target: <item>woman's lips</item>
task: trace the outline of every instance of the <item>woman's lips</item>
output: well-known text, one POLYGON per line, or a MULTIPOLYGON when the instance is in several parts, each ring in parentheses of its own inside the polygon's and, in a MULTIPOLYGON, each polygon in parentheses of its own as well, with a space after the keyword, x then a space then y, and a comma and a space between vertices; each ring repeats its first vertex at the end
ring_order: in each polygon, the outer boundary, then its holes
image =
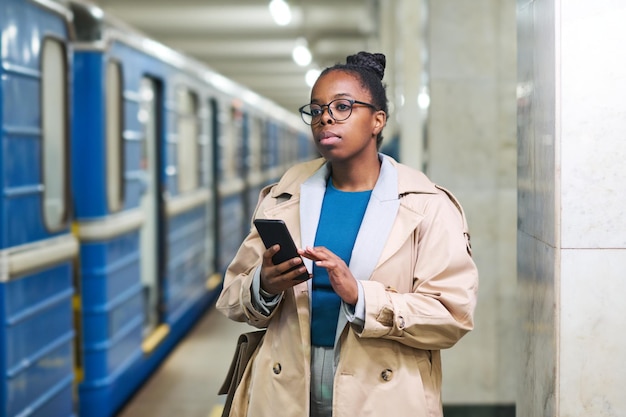
POLYGON ((340 141, 341 139, 342 138, 333 132, 327 131, 321 134, 319 138, 319 143, 322 145, 332 145, 340 141))

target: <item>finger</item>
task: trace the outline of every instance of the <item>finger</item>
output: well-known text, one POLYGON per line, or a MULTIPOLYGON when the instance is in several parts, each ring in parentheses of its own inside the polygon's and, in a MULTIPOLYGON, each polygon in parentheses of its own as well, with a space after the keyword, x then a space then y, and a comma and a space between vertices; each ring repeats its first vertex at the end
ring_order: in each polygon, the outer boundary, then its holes
POLYGON ((295 257, 281 263, 277 265, 277 270, 281 275, 285 273, 291 269, 303 264, 303 260, 299 257, 295 257))
POLYGON ((274 265, 272 258, 280 249, 280 245, 276 244, 269 248, 264 251, 263 256, 263 264, 266 265, 274 265))
POLYGON ((305 281, 313 277, 308 273, 307 268, 303 265, 299 267, 289 271, 285 273, 282 277, 293 285, 297 284, 299 282, 305 281))
POLYGON ((324 247, 307 247, 305 251, 305 255, 306 257, 315 261, 318 260, 322 260, 328 258, 333 253, 324 247))
POLYGON ((326 269, 330 271, 336 269, 339 265, 338 263, 333 260, 317 260, 319 261, 315 261, 316 266, 325 268, 326 269))
MULTIPOLYGON (((271 294, 277 294, 301 282, 305 281, 311 277, 302 262, 302 258, 296 257, 277 265, 263 268, 263 270, 267 271, 267 276, 262 287, 271 294)), ((263 271, 262 273, 262 281, 263 279, 263 271)))
POLYGON ((287 269, 284 273, 283 277, 290 281, 303 281, 308 279, 312 276, 308 272, 307 268, 303 263, 303 259, 299 256, 282 263, 281 267, 286 264, 287 269))

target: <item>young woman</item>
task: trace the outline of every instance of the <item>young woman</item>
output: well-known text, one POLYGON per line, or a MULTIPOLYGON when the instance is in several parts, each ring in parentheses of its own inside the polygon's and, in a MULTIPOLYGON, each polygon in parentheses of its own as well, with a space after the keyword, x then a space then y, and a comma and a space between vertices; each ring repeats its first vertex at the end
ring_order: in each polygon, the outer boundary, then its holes
POLYGON ((440 349, 452 347, 472 326, 479 277, 471 255, 467 225, 460 205, 450 193, 430 181, 426 176, 378 152, 387 116, 387 100, 383 82, 385 55, 362 52, 348 57, 346 64, 338 64, 323 71, 312 90, 310 103, 299 108, 304 121, 311 125, 314 141, 323 158, 292 167, 279 181, 262 192, 254 218, 282 219, 287 225, 302 255, 274 266, 271 258, 280 248, 276 245, 266 250, 256 230, 251 231, 228 269, 217 308, 230 318, 268 330, 235 395, 230 415, 257 417, 357 417, 368 416, 419 417, 442 417, 440 349), (310 280, 294 280, 302 271, 309 271, 310 280))

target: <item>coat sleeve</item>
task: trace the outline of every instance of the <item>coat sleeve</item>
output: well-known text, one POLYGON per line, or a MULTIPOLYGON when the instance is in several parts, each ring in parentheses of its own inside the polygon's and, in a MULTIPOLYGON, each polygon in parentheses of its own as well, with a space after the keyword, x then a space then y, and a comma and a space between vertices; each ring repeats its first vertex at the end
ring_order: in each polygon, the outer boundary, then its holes
MULTIPOLYGON (((358 335, 367 338, 387 338, 415 348, 433 350, 451 347, 465 334, 473 328, 473 315, 476 304, 478 283, 477 269, 472 259, 465 216, 457 201, 443 193, 429 196, 420 211, 423 217, 405 245, 411 245, 411 259, 394 260, 398 262, 411 262, 410 276, 387 277, 386 282, 411 279, 410 290, 402 294, 392 287, 377 281, 375 276, 370 281, 362 281, 365 294, 365 323, 362 329, 356 329, 358 335)), ((405 268, 396 268, 399 272, 405 268)), ((404 288, 399 284, 396 288, 404 288)))
MULTIPOLYGON (((235 321, 246 322, 254 327, 265 328, 276 310, 275 307, 268 317, 256 309, 253 301, 252 286, 255 270, 260 266, 265 248, 261 239, 255 228, 251 226, 250 232, 243 242, 232 261, 225 272, 223 289, 216 303, 216 307, 222 314, 235 321)), ((261 193, 253 218, 257 218, 257 213, 262 212, 264 208, 272 204, 272 198, 268 195, 272 187, 268 185, 261 193)))

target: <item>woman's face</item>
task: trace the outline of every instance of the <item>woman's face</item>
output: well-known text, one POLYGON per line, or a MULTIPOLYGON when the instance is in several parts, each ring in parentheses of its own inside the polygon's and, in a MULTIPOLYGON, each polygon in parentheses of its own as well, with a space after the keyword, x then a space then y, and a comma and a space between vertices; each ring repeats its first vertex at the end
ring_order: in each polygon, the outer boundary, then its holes
POLYGON ((385 125, 385 115, 383 111, 377 111, 365 105, 355 103, 352 108, 352 114, 345 120, 337 122, 329 115, 327 104, 336 99, 349 99, 367 103, 371 103, 371 95, 361 84, 356 76, 342 71, 335 70, 328 73, 319 78, 313 88, 311 95, 311 102, 323 106, 323 112, 320 118, 313 121, 311 128, 316 146, 321 155, 330 161, 344 161, 353 159, 366 158, 377 155, 376 137, 385 125))

